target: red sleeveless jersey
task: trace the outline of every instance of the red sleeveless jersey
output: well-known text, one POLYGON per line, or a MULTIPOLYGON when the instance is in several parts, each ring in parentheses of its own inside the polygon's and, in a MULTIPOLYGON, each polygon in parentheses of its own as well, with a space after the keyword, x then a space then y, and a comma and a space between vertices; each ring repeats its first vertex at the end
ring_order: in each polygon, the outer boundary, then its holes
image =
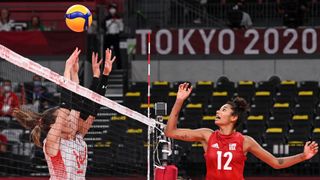
POLYGON ((205 154, 206 164, 207 171, 206 180, 244 180, 243 174, 246 157, 243 151, 243 144, 244 138, 242 134, 238 132, 236 132, 230 135, 223 135, 217 130, 211 134, 208 143, 207 150, 205 154))

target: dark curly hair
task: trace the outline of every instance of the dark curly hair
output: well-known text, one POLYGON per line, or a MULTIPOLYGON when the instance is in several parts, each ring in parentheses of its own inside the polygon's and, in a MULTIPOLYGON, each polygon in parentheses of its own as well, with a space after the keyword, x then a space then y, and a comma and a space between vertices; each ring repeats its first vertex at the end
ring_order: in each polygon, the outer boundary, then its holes
POLYGON ((227 102, 231 107, 231 108, 233 111, 232 115, 237 116, 238 116, 237 122, 236 123, 234 127, 234 129, 238 128, 246 119, 248 115, 250 110, 249 105, 245 99, 240 97, 237 97, 232 100, 227 102))

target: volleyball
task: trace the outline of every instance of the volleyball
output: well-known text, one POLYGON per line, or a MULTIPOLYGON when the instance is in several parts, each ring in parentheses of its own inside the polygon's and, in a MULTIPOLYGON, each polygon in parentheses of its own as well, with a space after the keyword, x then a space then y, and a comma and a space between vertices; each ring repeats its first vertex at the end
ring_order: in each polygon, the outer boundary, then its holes
POLYGON ((89 9, 83 5, 77 4, 68 8, 65 18, 66 24, 72 31, 77 32, 83 32, 83 31, 88 29, 90 26, 92 22, 92 15, 89 9))

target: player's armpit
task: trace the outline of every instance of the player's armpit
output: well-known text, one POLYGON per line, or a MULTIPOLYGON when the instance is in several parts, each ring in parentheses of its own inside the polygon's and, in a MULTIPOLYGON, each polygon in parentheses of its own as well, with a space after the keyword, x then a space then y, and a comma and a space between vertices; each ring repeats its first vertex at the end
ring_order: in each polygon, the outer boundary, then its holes
POLYGON ((266 163, 272 167, 276 169, 279 169, 277 158, 275 157, 270 153, 261 147, 253 138, 249 136, 245 136, 245 141, 243 142, 248 144, 244 145, 248 147, 248 152, 252 153, 254 155, 262 161, 266 163))

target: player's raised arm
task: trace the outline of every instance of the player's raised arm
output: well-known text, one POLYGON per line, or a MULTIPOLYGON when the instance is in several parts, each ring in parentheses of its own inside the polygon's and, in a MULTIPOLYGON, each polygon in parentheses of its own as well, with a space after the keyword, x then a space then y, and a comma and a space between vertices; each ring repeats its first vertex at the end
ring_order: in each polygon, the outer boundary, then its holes
MULTIPOLYGON (((70 101, 72 93, 66 89, 62 88, 62 90, 60 98, 60 107, 58 110, 57 109, 55 122, 51 125, 50 124, 50 129, 46 137, 46 144, 44 149, 49 156, 56 156, 60 148, 60 141, 62 137, 62 134, 64 127, 68 126, 75 123, 75 121, 77 121, 76 117, 71 117, 70 114, 70 110, 72 107, 72 105, 70 101)), ((64 77, 71 80, 71 72, 75 63, 77 62, 78 57, 80 53, 80 51, 77 47, 75 50, 68 59, 65 64, 64 77)), ((74 134, 77 130, 77 128, 73 127, 74 128, 70 127, 69 130, 70 130, 70 134, 68 135, 74 134)), ((75 112, 71 115, 76 116, 75 112)))
MULTIPOLYGON (((73 139, 78 131, 78 127, 80 114, 82 101, 83 97, 73 92, 72 93, 72 105, 69 117, 68 118, 69 122, 69 126, 71 129, 70 138, 72 138, 73 139)), ((71 81, 75 82, 75 83, 79 84, 79 74, 78 76, 79 68, 79 57, 81 50, 78 50, 78 55, 74 60, 73 65, 70 71, 71 77, 71 81)))
MULTIPOLYGON (((112 65, 116 58, 117 57, 112 57, 112 52, 109 48, 108 50, 107 48, 105 57, 104 68, 101 76, 100 68, 101 62, 102 64, 102 60, 101 58, 98 62, 98 54, 94 53, 92 53, 92 62, 93 78, 92 83, 90 87, 91 90, 103 96, 104 96, 107 88, 108 79, 108 75, 109 75, 112 69, 112 65)), ((81 118, 85 121, 79 121, 79 132, 84 136, 86 135, 89 129, 90 129, 99 109, 100 109, 101 105, 93 102, 87 99, 86 99, 84 104, 88 105, 88 109, 91 109, 92 112, 81 118)))
POLYGON ((191 130, 193 129, 177 128, 177 123, 180 111, 182 107, 184 102, 188 97, 192 91, 192 87, 189 88, 189 84, 188 83, 184 83, 179 85, 176 101, 173 107, 168 120, 167 125, 165 129, 165 135, 168 137, 184 141, 196 141, 201 142, 205 140, 205 133, 210 133, 213 131, 212 130, 205 128, 197 129, 191 130))

